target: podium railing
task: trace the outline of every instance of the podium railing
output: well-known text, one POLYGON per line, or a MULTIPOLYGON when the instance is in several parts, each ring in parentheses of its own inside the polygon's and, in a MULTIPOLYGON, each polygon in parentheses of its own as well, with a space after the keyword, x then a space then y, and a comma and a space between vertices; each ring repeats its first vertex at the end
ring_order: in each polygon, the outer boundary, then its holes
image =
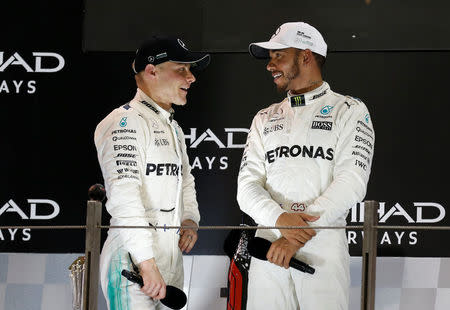
MULTIPOLYGON (((86 230, 85 247, 85 256, 77 258, 69 268, 73 292, 73 310, 96 310, 98 297, 101 229, 180 229, 182 226, 115 226, 101 225, 102 211, 102 204, 105 194, 104 187, 97 183, 88 190, 90 199, 87 203, 86 225, 33 226, 0 226, 0 229, 80 229, 86 230)), ((265 227, 257 226, 210 226, 190 227, 200 230, 226 230, 237 229, 241 230, 268 229, 342 229, 363 230, 364 234, 362 248, 361 309, 362 310, 375 310, 376 261, 377 255, 377 233, 379 229, 388 230, 398 229, 409 230, 450 230, 450 226, 398 226, 378 225, 378 212, 379 203, 375 201, 364 201, 364 224, 359 226, 281 226, 265 227)))

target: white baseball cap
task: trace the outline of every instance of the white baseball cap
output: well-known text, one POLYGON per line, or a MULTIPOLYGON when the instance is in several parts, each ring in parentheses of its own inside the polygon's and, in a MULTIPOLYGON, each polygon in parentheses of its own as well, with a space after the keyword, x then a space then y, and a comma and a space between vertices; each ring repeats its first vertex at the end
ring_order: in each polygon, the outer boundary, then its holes
POLYGON ((249 46, 249 53, 256 58, 264 59, 265 58, 269 58, 269 50, 273 50, 289 48, 291 47, 303 50, 308 49, 322 56, 326 57, 327 51, 327 45, 319 31, 309 24, 302 22, 289 22, 281 25, 274 33, 269 41, 252 43, 249 46))

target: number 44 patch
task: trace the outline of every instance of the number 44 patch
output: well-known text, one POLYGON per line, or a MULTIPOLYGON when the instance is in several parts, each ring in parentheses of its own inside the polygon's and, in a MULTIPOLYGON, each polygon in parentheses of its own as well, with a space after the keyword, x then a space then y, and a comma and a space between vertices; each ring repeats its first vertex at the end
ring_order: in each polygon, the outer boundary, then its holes
POLYGON ((305 204, 301 203, 293 203, 291 206, 291 210, 294 211, 298 212, 298 211, 302 212, 306 210, 306 208, 305 204))

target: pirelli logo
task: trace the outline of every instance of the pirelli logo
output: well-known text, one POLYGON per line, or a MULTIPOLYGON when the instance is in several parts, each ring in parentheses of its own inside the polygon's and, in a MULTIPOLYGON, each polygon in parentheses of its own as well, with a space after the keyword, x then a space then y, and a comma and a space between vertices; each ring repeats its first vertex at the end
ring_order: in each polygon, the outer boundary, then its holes
POLYGON ((310 128, 315 129, 326 130, 331 131, 333 123, 332 122, 324 121, 313 121, 312 123, 312 127, 310 128))

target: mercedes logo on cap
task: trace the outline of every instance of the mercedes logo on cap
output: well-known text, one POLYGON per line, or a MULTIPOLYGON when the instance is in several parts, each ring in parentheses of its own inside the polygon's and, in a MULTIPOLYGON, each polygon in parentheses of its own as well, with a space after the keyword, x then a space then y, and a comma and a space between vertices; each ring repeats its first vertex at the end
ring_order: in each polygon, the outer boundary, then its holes
POLYGON ((278 35, 281 29, 281 26, 279 27, 278 28, 272 36, 271 38, 272 38, 278 35))
POLYGON ((149 62, 152 63, 154 62, 155 58, 153 56, 149 56, 148 59, 149 62))
POLYGON ((188 50, 185 44, 184 43, 184 42, 179 39, 177 39, 177 40, 181 47, 182 47, 186 50, 188 50))

